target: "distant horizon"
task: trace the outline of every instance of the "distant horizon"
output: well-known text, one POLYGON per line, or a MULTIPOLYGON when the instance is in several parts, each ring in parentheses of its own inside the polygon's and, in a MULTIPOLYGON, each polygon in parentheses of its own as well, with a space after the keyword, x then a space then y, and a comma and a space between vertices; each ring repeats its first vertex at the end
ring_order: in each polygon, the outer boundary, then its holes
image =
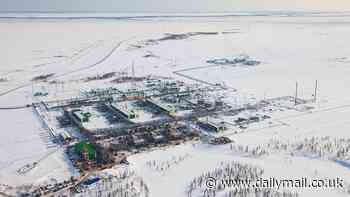
POLYGON ((12 18, 47 19, 58 19, 62 18, 79 19, 86 19, 90 18, 101 19, 112 19, 135 18, 146 18, 169 17, 234 17, 245 16, 249 17, 259 16, 263 16, 300 17, 345 17, 350 16, 350 11, 274 11, 238 11, 216 12, 144 12, 118 12, 98 11, 100 12, 92 11, 49 11, 51 12, 43 11, 0 11, 0 19, 12 18))
POLYGON ((36 10, 18 11, 14 10, 6 11, 0 10, 0 13, 107 13, 111 14, 111 13, 115 14, 119 13, 123 14, 124 13, 152 13, 171 14, 182 13, 191 14, 195 14, 216 13, 350 13, 350 10, 345 10, 341 11, 335 10, 327 10, 329 11, 323 10, 247 10, 225 11, 180 11, 182 12, 176 11, 91 11, 93 10, 79 11, 80 10, 74 11, 70 10, 64 11, 34 11, 36 10))
POLYGON ((350 11, 350 0, 317 0, 263 0, 220 0, 216 1, 212 0, 136 0, 130 0, 126 1, 122 0, 65 0, 0 0, 0 12, 33 13, 37 12, 44 13, 111 13, 109 12, 118 13, 207 13, 214 12, 218 13, 227 12, 337 12, 350 11))

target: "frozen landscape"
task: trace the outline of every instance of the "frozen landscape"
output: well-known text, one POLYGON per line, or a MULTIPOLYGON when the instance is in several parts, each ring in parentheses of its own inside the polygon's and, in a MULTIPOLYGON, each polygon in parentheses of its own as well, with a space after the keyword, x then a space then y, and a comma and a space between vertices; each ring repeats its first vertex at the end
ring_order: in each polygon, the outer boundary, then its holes
MULTIPOLYGON (((350 76, 350 13, 335 13, 251 14, 247 13, 229 14, 189 14, 165 15, 63 14, 0 14, 0 171, 0 196, 19 196, 25 193, 47 196, 148 196, 152 197, 247 196, 294 196, 307 197, 350 196, 350 76), (69 150, 83 141, 94 141, 101 146, 120 137, 113 134, 113 138, 95 140, 96 135, 85 134, 92 130, 103 134, 106 129, 127 130, 145 124, 154 126, 169 122, 171 129, 183 128, 197 132, 194 138, 191 133, 183 139, 157 146, 137 148, 113 152, 116 159, 121 158, 122 162, 87 167, 74 159, 69 150), (242 172, 256 172, 258 177, 284 179, 342 179, 343 188, 271 188, 267 190, 249 190, 220 187, 208 192, 205 184, 197 183, 209 175, 218 180, 230 175, 218 173, 232 167, 233 174, 242 179, 246 178, 242 172), (128 99, 132 91, 145 90, 153 80, 158 88, 176 83, 186 92, 193 87, 193 94, 173 105, 165 104, 173 97, 165 97, 161 91, 156 93, 160 98, 156 99, 143 95, 132 96, 137 100, 142 96, 142 102, 112 104, 117 99, 99 105, 61 104, 70 99, 87 99, 106 89, 124 93, 128 99), (224 108, 213 112, 200 112, 201 116, 188 118, 197 108, 188 107, 200 102, 194 94, 199 93, 202 98, 223 102, 224 108), (58 118, 68 114, 74 123, 65 127, 58 118), (53 187, 65 182, 67 186, 38 193, 38 187, 53 187), (221 132, 207 131, 198 122, 213 126, 221 132), (229 143, 215 144, 214 139, 228 139, 229 143), (118 115, 118 121, 108 115, 109 111, 118 115), (224 123, 224 128, 218 127, 219 123, 224 123), (74 140, 66 142, 65 136, 74 140)), ((157 128, 156 135, 163 137, 162 128, 157 128)), ((135 147, 139 141, 133 138, 135 147)))

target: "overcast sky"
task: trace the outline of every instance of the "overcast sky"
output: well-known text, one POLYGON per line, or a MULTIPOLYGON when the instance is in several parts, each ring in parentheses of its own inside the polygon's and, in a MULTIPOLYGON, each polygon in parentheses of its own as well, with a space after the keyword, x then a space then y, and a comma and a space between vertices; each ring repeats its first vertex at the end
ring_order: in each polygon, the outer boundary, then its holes
POLYGON ((295 10, 308 11, 350 11, 350 0, 0 0, 0 11, 4 12, 9 11, 40 11, 44 12, 61 11, 83 11, 106 12, 214 12, 237 11, 250 11, 259 10, 263 11, 272 10, 286 10, 291 11, 295 10))

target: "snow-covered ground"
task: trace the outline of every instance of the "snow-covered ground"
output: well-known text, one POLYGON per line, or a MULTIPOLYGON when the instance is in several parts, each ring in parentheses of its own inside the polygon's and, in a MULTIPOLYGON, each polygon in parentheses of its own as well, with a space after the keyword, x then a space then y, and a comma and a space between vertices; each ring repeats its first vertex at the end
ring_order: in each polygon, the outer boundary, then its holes
MULTIPOLYGON (((40 122, 31 109, 6 110, 1 108, 12 106, 22 106, 33 102, 32 92, 48 90, 50 98, 66 98, 79 95, 79 89, 91 86, 111 86, 110 79, 99 81, 85 82, 80 79, 110 72, 130 72, 133 61, 136 76, 151 74, 174 78, 193 83, 194 81, 223 84, 238 91, 225 99, 233 103, 285 96, 294 96, 295 83, 298 82, 299 96, 311 100, 314 89, 315 81, 318 80, 318 98, 311 111, 303 112, 298 111, 276 112, 272 115, 272 121, 282 123, 275 127, 254 128, 235 135, 227 135, 238 144, 253 147, 266 144, 272 139, 298 141, 315 136, 329 136, 333 138, 350 138, 349 131, 350 101, 349 96, 350 66, 350 17, 345 15, 318 16, 244 16, 149 18, 63 19, 22 19, 14 18, 0 19, 0 118, 1 122, 0 133, 0 183, 15 186, 23 184, 40 183, 53 179, 62 180, 77 175, 61 148, 52 146, 48 134, 42 127, 40 122), (261 61, 261 65, 246 67, 225 65, 221 66, 206 64, 207 60, 218 58, 233 58, 242 54, 248 55, 256 60, 261 61), (32 82, 33 77, 54 74, 47 80, 63 82, 64 86, 32 82), (39 165, 27 174, 17 174, 17 170, 26 165, 39 161, 39 165), (181 34, 180 39, 173 40, 169 38, 169 34, 181 34)), ((350 184, 349 165, 342 165, 330 160, 296 156, 275 152, 267 156, 256 158, 244 156, 231 151, 229 145, 216 147, 199 143, 195 145, 189 144, 182 146, 135 155, 130 158, 131 165, 147 184, 150 190, 150 196, 185 196, 186 188, 191 180, 205 172, 215 169, 221 162, 234 161, 256 165, 265 170, 264 177, 340 177, 350 184), (159 163, 173 162, 174 158, 183 158, 163 171, 153 169, 146 163, 154 160, 159 163)), ((301 190, 299 196, 345 196, 349 195, 337 190, 301 190)))
POLYGON ((1 166, 0 175, 0 183, 15 186, 24 184, 27 185, 40 183, 53 180, 62 181, 68 177, 78 175, 66 156, 63 148, 53 144, 47 131, 43 129, 40 121, 30 109, 10 110, 1 110, 0 116, 3 121, 1 123, 1 158, 0 162, 1 166), (35 162, 39 163, 33 169, 27 172, 25 166, 33 164, 35 162), (25 169, 22 171, 18 171, 21 169, 25 169))

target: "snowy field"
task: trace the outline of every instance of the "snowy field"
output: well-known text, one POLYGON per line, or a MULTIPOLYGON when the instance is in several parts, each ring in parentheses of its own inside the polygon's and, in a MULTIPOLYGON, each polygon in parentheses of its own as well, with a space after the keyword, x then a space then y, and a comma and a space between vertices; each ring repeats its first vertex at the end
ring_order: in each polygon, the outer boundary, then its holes
POLYGON ((52 143, 52 142, 47 131, 43 129, 41 124, 30 108, 29 109, 13 110, 1 110, 1 119, 5 119, 7 120, 2 122, 1 135, 1 156, 0 164, 1 168, 0 173, 0 177, 1 183, 13 186, 22 185, 36 184, 47 181, 62 181, 71 176, 76 176, 77 172, 70 163, 68 159, 65 155, 63 149, 52 143), (35 162, 39 163, 33 170, 26 172, 26 165, 30 165, 35 162), (23 171, 18 170, 23 169, 23 171))
MULTIPOLYGON (((111 72, 131 72, 131 66, 134 62, 135 76, 143 76, 148 74, 171 77, 191 83, 204 81, 213 84, 219 83, 238 91, 225 99, 233 102, 238 99, 242 102, 252 99, 260 99, 294 95, 296 81, 299 86, 299 96, 311 100, 316 79, 319 84, 318 98, 311 111, 274 113, 272 120, 282 124, 277 127, 255 129, 235 135, 228 135, 238 145, 254 147, 267 145, 271 140, 280 140, 286 143, 296 143, 315 136, 350 139, 350 100, 349 96, 350 72, 350 16, 328 16, 316 15, 312 16, 248 16, 139 18, 77 19, 54 18, 50 19, 0 18, 0 117, 1 121, 0 138, 0 184, 19 186, 23 184, 37 184, 54 180, 65 180, 77 174, 61 148, 53 146, 48 134, 31 108, 19 109, 4 109, 8 107, 24 106, 38 100, 32 97, 32 93, 39 90, 49 91, 49 99, 66 98, 79 95, 79 89, 89 87, 113 86, 110 79, 86 82, 82 79, 111 72), (233 58, 243 54, 247 55, 261 62, 260 65, 248 67, 226 65, 220 66, 208 64, 207 60, 218 58, 233 58), (21 174, 16 171, 22 167, 33 162, 40 162, 30 173, 21 174), (47 82, 39 83, 32 79, 45 75, 49 75, 47 82), (59 87, 48 83, 55 81, 65 84, 59 87), (180 35, 174 39, 173 34, 180 35)), ((212 171, 224 162, 234 161, 257 166, 263 169, 265 177, 312 178, 343 178, 348 187, 350 183, 350 158, 343 159, 341 163, 328 158, 311 156, 306 154, 290 154, 283 151, 273 151, 269 154, 261 157, 251 156, 231 150, 230 145, 218 146, 196 143, 135 155, 130 158, 131 166, 148 186, 152 197, 176 197, 185 196, 189 184, 193 179, 208 171, 212 171), (150 167, 149 162, 155 161, 160 165, 171 161, 175 158, 181 158, 177 163, 161 170, 150 167)), ((350 196, 344 190, 338 189, 301 190, 297 190, 300 196, 350 196)))

